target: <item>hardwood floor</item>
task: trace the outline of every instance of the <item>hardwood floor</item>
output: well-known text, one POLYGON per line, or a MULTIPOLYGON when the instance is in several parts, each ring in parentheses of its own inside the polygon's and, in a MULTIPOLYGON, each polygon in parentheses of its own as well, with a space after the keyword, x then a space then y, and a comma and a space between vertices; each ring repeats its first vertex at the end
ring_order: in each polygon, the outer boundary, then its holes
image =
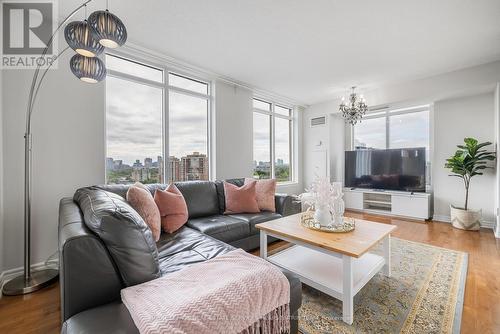
MULTIPOLYGON (((450 224, 435 222, 424 223, 420 222, 414 222, 403 219, 378 216, 356 213, 348 213, 349 216, 390 224, 397 225, 398 229, 393 233, 394 237, 425 243, 441 247, 467 252, 469 256, 468 269, 461 329, 461 333, 500 333, 500 240, 496 240, 491 230, 482 230, 478 232, 470 232, 453 229, 450 224)), ((0 333, 58 333, 60 329, 59 284, 57 283, 39 292, 23 296, 7 297, 3 295, 0 299, 0 333)), ((287 246, 283 241, 271 245, 270 250, 287 246)), ((252 253, 257 255, 258 251, 252 253)))

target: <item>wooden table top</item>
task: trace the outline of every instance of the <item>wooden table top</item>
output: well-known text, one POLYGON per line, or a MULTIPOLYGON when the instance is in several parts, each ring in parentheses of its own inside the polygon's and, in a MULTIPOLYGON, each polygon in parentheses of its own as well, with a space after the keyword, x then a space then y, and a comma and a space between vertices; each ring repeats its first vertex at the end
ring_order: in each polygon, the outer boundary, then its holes
POLYGON ((397 228, 397 226, 385 224, 359 219, 355 219, 356 226, 354 231, 343 233, 332 233, 313 230, 302 226, 300 222, 300 214, 297 214, 255 225, 258 229, 278 236, 282 236, 289 239, 311 244, 318 247, 334 252, 358 258, 369 250, 385 237, 397 228))

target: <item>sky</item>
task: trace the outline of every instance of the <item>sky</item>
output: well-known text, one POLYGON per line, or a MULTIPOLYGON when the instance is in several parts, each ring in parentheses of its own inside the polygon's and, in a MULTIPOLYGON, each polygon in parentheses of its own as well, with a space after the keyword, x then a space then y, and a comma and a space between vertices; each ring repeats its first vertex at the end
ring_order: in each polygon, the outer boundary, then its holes
MULTIPOLYGON (((146 157, 152 158, 156 162, 157 156, 162 155, 162 129, 163 125, 162 100, 162 89, 114 77, 109 75, 106 81, 106 97, 107 107, 106 120, 107 142, 107 156, 131 165, 137 159, 143 162, 146 157)), ((208 100, 179 93, 171 90, 168 97, 169 129, 168 138, 169 154, 179 158, 193 152, 208 153, 208 100)), ((269 116, 254 113, 254 161, 270 162, 270 129, 269 116)), ((158 82, 163 82, 163 72, 159 70, 108 55, 106 59, 106 65, 110 69, 158 82)), ((284 163, 290 163, 290 121, 275 117, 275 160, 282 159, 284 163)), ((208 85, 173 74, 169 74, 169 84, 204 94, 208 94, 208 85)), ((287 114, 289 109, 277 107, 276 112, 287 114)), ((262 102, 264 107, 269 104, 262 102)))
MULTIPOLYGON (((396 115, 389 116, 389 140, 390 148, 399 148, 422 147, 429 148, 429 111, 423 111, 415 113, 396 115)), ((381 117, 372 119, 363 119, 360 124, 355 125, 354 129, 355 145, 362 143, 371 148, 382 149, 386 149, 386 117, 381 117)))
MULTIPOLYGON (((131 164, 138 158, 142 163, 145 157, 151 157, 155 162, 158 155, 162 155, 162 90, 160 89, 109 76, 106 81, 107 97, 107 117, 106 121, 107 141, 107 156, 115 159, 121 159, 127 164, 131 164)), ((207 101, 203 99, 180 94, 170 91, 169 99, 170 107, 169 133, 170 140, 169 144, 170 154, 179 158, 195 151, 206 154, 207 150, 207 101)))
MULTIPOLYGON (((270 116, 254 112, 253 121, 254 132, 253 136, 254 140, 254 161, 270 162, 270 116)), ((282 159, 285 164, 289 164, 290 160, 289 127, 290 121, 288 120, 276 117, 275 120, 275 155, 276 159, 282 159)))
MULTIPOLYGON (((142 163, 145 157, 149 157, 156 161, 157 156, 162 155, 162 90, 160 89, 109 76, 106 81, 107 92, 106 96, 107 104, 106 125, 107 139, 107 157, 111 157, 116 160, 121 159, 125 163, 130 165, 138 158, 142 163)), ((179 158, 193 152, 207 153, 207 147, 208 113, 207 100, 170 91, 169 96, 169 150, 169 154, 179 158)), ((270 161, 270 131, 269 116, 254 113, 254 161, 270 161)), ((289 121, 281 118, 275 118, 275 128, 276 159, 283 159, 284 163, 289 163, 290 159, 289 148, 289 121)))

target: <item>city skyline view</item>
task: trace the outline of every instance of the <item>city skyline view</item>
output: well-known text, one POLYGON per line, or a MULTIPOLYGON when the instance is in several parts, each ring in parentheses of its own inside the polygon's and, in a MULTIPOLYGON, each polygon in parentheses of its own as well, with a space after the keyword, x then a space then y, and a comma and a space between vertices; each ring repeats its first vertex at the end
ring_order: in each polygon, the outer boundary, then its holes
POLYGON ((207 155, 197 152, 193 152, 181 157, 170 156, 165 169, 163 156, 157 156, 155 161, 152 157, 147 157, 142 160, 136 158, 133 163, 129 164, 120 159, 115 159, 112 157, 106 157, 106 168, 107 182, 112 184, 140 182, 147 183, 165 183, 164 174, 166 169, 168 177, 168 182, 186 181, 195 180, 208 180, 209 176, 208 163, 208 159, 207 155))
POLYGON ((163 89, 111 76, 106 82, 107 98, 106 126, 107 138, 107 155, 128 164, 133 164, 137 158, 142 161, 148 157, 154 157, 162 155, 163 149, 163 141, 167 140, 170 155, 178 157, 194 152, 207 154, 208 148, 208 99, 183 94, 172 90, 168 90, 168 109, 169 125, 168 138, 164 138, 163 127, 163 89))

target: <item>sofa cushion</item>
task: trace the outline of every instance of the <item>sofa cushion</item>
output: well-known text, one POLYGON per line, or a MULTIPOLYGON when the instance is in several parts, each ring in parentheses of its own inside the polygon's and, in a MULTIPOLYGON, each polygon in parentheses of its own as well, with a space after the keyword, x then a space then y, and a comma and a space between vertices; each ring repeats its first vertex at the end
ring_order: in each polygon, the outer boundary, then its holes
POLYGON ((159 209, 159 213, 161 217, 161 226, 166 233, 173 233, 185 224, 188 218, 188 212, 186 202, 183 196, 174 184, 170 184, 166 190, 156 189, 154 196, 154 201, 159 209))
POLYGON ((188 227, 185 226, 171 234, 162 234, 160 240, 157 244, 159 255, 160 268, 162 276, 169 273, 180 270, 187 265, 204 261, 228 252, 235 248, 225 243, 188 227))
MULTIPOLYGON (((219 213, 222 214, 226 211, 225 200, 224 181, 218 180, 215 182, 217 193, 219 205, 219 213)), ((236 179, 229 179, 225 180, 226 183, 227 182, 237 186, 240 187, 244 184, 244 178, 238 178, 236 179)))
POLYGON ((275 198, 277 179, 268 179, 256 180, 252 178, 245 178, 245 184, 251 183, 256 181, 256 200, 258 204, 260 211, 265 211, 274 212, 276 211, 275 204, 275 198))
POLYGON ((127 192, 126 197, 127 202, 133 207, 152 231, 154 240, 158 242, 161 232, 161 226, 160 213, 158 208, 149 190, 140 183, 137 183, 130 187, 127 192))
POLYGON ((118 268, 122 279, 126 286, 134 285, 160 277, 160 273, 157 248, 151 231, 140 216, 127 202, 124 198, 116 194, 105 191, 95 187, 79 188, 74 195, 74 199, 78 204, 83 213, 87 227, 101 238, 118 268))
POLYGON ((258 204, 256 198, 256 180, 240 187, 224 181, 224 186, 226 206, 225 214, 248 213, 255 213, 260 212, 258 204))
POLYGON ((207 216, 219 214, 219 205, 216 187, 214 182, 208 181, 190 181, 188 182, 179 182, 175 184, 184 197, 188 208, 189 218, 205 217, 207 216))
POLYGON ((254 213, 232 214, 228 216, 241 220, 242 220, 248 223, 250 228, 250 235, 258 234, 259 230, 255 228, 255 225, 261 223, 272 220, 277 219, 282 217, 280 214, 272 212, 261 212, 259 213, 254 213))
POLYGON ((188 220, 187 226, 224 242, 229 242, 247 237, 249 236, 250 230, 248 222, 230 216, 218 215, 214 215, 212 216, 192 219, 188 220))

